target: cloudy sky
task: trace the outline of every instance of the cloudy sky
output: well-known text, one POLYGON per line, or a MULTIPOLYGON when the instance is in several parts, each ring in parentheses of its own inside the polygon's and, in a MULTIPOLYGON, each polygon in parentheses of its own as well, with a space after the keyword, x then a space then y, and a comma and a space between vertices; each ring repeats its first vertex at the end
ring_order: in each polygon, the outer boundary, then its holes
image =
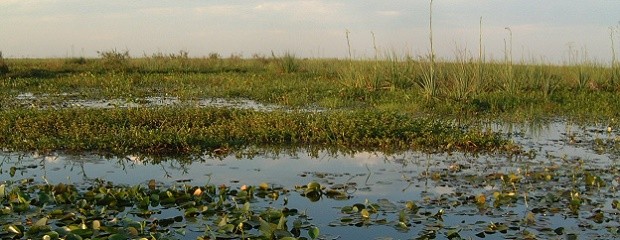
MULTIPOLYGON (((374 1, 346 0, 147 0, 0 0, 0 49, 6 57, 97 57, 97 51, 127 50, 135 57, 160 53, 175 53, 182 49, 192 56, 205 56, 214 51, 226 57, 232 53, 250 57, 254 54, 270 55, 273 50, 277 55, 289 51, 301 57, 331 57, 346 58, 348 54, 346 34, 348 29, 352 52, 355 58, 374 57, 373 36, 380 54, 395 53, 401 55, 426 55, 429 50, 429 0, 378 0, 374 1)), ((487 58, 503 59, 505 42, 510 46, 510 31, 512 31, 513 55, 516 61, 520 59, 557 62, 568 61, 569 49, 587 53, 592 60, 609 61, 611 57, 610 27, 616 28, 614 39, 616 48, 620 50, 620 31, 616 31, 620 23, 620 0, 434 0, 433 5, 434 42, 437 55, 443 58, 453 58, 459 52, 469 52, 478 55, 480 20, 482 16, 482 40, 487 58)))

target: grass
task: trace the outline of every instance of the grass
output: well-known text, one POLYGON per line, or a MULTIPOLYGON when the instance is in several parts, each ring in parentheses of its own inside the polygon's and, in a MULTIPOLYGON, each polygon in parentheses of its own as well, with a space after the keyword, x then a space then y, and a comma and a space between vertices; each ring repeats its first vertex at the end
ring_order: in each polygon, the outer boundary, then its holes
MULTIPOLYGON (((97 59, 7 59, 3 61, 10 70, 0 77, 0 147, 7 151, 64 151, 73 153, 92 152, 108 155, 142 154, 159 156, 178 155, 200 156, 226 154, 255 146, 305 148, 312 154, 317 148, 390 152, 413 150, 432 152, 462 151, 515 153, 521 150, 497 133, 477 128, 475 124, 489 120, 522 121, 540 117, 551 118, 562 117, 592 121, 606 121, 616 130, 620 100, 618 82, 610 80, 618 73, 617 65, 607 66, 584 60, 560 66, 543 63, 529 64, 473 59, 467 51, 457 51, 457 61, 449 62, 399 56, 393 53, 371 59, 299 59, 291 54, 269 58, 258 56, 248 59, 215 55, 204 58, 189 58, 184 52, 132 58, 114 54, 97 59), (187 106, 95 109, 59 106, 67 100, 125 99, 136 102, 144 98, 172 96, 183 100, 213 98, 243 98, 286 106, 286 110, 262 111, 187 106), (434 95, 429 99, 421 82, 429 79, 429 66, 433 66, 434 95), (30 92, 33 98, 17 97, 30 92), (309 112, 309 108, 324 111, 309 112)), ((127 208, 147 210, 160 205, 182 211, 181 219, 199 216, 207 225, 204 238, 216 239, 215 234, 244 238, 247 230, 257 238, 275 238, 275 226, 286 220, 289 209, 274 210, 255 208, 256 199, 289 191, 271 189, 265 184, 232 190, 223 185, 188 186, 177 188, 162 188, 155 185, 127 187, 95 182, 81 188, 71 185, 34 184, 32 178, 0 184, 3 213, 7 218, 20 220, 6 222, 5 236, 15 238, 52 236, 93 237, 99 233, 80 227, 87 224, 116 238, 161 237, 169 227, 163 223, 177 219, 161 219, 152 232, 144 231, 143 222, 125 220, 128 226, 115 225, 100 229, 101 219, 112 218, 127 208), (264 218, 257 228, 243 229, 244 225, 264 218), (75 232, 56 232, 56 225, 71 227, 75 232), (77 213, 79 217, 64 218, 67 209, 77 213), (102 207, 113 211, 94 211, 102 207), (216 225, 218 233, 208 227, 216 225), (33 220, 23 218, 24 214, 31 216, 33 220)), ((602 183, 611 182, 615 172, 588 170, 574 166, 574 161, 564 161, 560 167, 516 173, 502 172, 477 176, 437 167, 426 175, 435 184, 451 183, 466 186, 472 182, 489 182, 499 187, 446 201, 443 193, 440 201, 408 202, 397 217, 389 215, 390 223, 396 218, 403 232, 412 226, 431 226, 427 224, 411 224, 409 219, 424 219, 433 225, 441 219, 444 207, 454 214, 453 202, 461 202, 469 211, 476 206, 482 213, 521 203, 520 192, 528 192, 522 200, 538 209, 562 209, 564 215, 574 217, 583 210, 580 195, 566 194, 569 189, 585 189, 582 196, 595 197, 601 191, 609 191, 602 183), (558 200, 536 203, 550 197, 558 200), (429 208, 418 215, 418 208, 424 209, 429 208)), ((347 205, 342 208, 335 223, 346 223, 351 220, 380 225, 386 224, 386 217, 376 218, 396 211, 376 207, 367 200, 364 204, 347 205), (357 212, 352 209, 360 206, 369 210, 357 212)), ((491 222, 484 234, 512 231, 527 232, 491 222)), ((299 192, 312 201, 331 192, 311 191, 310 184, 299 192)), ((318 229, 302 229, 312 238, 318 234, 318 229)), ((16 166, 6 166, 12 178, 18 170, 16 166)), ((533 226, 536 219, 532 213, 524 220, 533 226)), ((445 236, 460 237, 451 227, 445 236)), ((413 183, 426 180, 421 174, 413 183)), ((478 220, 474 229, 482 229, 478 220)), ((434 232, 422 237, 436 237, 434 232)))
POLYGON ((10 72, 8 66, 5 61, 2 55, 2 53, 0 50, 0 76, 4 75, 10 72))
POLYGON ((17 151, 51 151, 60 150, 72 152, 93 151, 105 154, 115 154, 122 155, 131 153, 184 155, 189 154, 200 154, 218 149, 240 149, 250 146, 312 146, 337 147, 354 150, 393 151, 413 149, 425 151, 450 151, 454 150, 475 151, 487 151, 510 150, 510 143, 504 140, 498 135, 478 130, 464 130, 449 122, 424 118, 413 118, 407 115, 390 112, 368 111, 341 111, 330 113, 280 112, 260 112, 249 110, 243 110, 208 108, 171 108, 107 109, 82 109, 40 110, 26 109, 4 110, 0 119, 0 147, 17 151))
MULTIPOLYGON (((280 57, 267 58, 259 55, 247 60, 236 56, 230 57, 191 58, 182 51, 178 54, 159 54, 142 58, 133 58, 119 52, 97 59, 4 59, 11 71, 0 77, 0 106, 4 147, 25 150, 43 149, 52 150, 99 150, 117 152, 143 151, 147 152, 194 153, 227 145, 240 147, 253 144, 332 145, 362 149, 439 149, 449 145, 464 149, 470 139, 463 138, 463 132, 450 122, 458 122, 465 127, 487 121, 525 121, 533 119, 559 117, 585 121, 607 122, 619 118, 620 88, 610 79, 619 71, 615 68, 584 60, 565 65, 553 65, 546 63, 527 64, 476 60, 465 50, 460 50, 454 62, 438 61, 434 64, 425 58, 400 57, 392 52, 369 59, 299 59, 289 52, 280 57), (229 112, 226 121, 214 119, 214 124, 193 125, 195 120, 211 114, 223 114, 220 110, 179 107, 172 108, 135 110, 129 109, 58 109, 66 101, 119 99, 140 103, 145 97, 175 97, 182 101, 210 98, 249 99, 266 104, 276 104, 293 110, 268 113, 229 112), (428 124, 429 119, 442 120, 443 127, 433 125, 415 136, 408 135, 412 129, 382 129, 381 124, 428 124), (425 91, 429 65, 433 65, 436 92, 430 100, 425 91), (181 117, 173 124, 161 129, 144 126, 140 121, 164 121, 181 117), (314 132, 298 127, 321 123, 321 129, 314 132), (317 115, 305 113, 308 108, 327 110, 317 115), (32 94, 33 98, 26 100, 16 97, 24 93, 32 94), (206 133, 201 131, 215 131, 211 138, 204 138, 206 133), (426 142, 422 141, 423 132, 430 134, 426 142), (132 142, 114 142, 111 138, 117 138, 132 142), (368 135, 366 131, 382 133, 378 135, 368 135), (346 134, 338 135, 337 127, 346 134), (113 118, 125 119, 122 124, 113 118), (141 120, 129 120, 129 115, 141 120), (441 129, 449 129, 445 136, 441 129), (250 120, 239 119, 238 114, 250 120), (511 88, 505 86, 512 81, 511 88), (252 119, 259 123, 248 123, 252 119)), ((476 140, 496 142, 487 148, 499 149, 504 143, 482 136, 476 140)))
POLYGON ((423 58, 399 57, 392 52, 376 60, 298 59, 291 54, 280 58, 253 58, 249 59, 154 57, 125 59, 125 65, 116 70, 110 70, 105 59, 5 59, 11 71, 0 78, 0 95, 5 109, 16 105, 15 95, 27 92, 60 100, 67 98, 98 99, 123 98, 127 99, 152 96, 174 96, 184 99, 217 97, 228 98, 245 98, 297 108, 316 106, 329 109, 396 109, 414 114, 434 114, 445 117, 457 116, 470 117, 474 116, 505 117, 515 111, 546 117, 575 117, 594 116, 604 118, 618 117, 616 111, 594 112, 601 105, 617 105, 619 87, 609 79, 618 74, 617 67, 607 67, 590 61, 560 66, 543 63, 510 65, 507 69, 505 62, 483 61, 474 60, 466 51, 460 51, 456 62, 437 62, 435 74, 437 92, 430 102, 424 93, 425 84, 421 84, 428 76, 429 61, 423 58), (592 107, 565 112, 567 106, 580 105, 572 96, 592 96, 592 100, 585 100, 592 107), (506 88, 507 78, 514 82, 506 88), (293 66, 289 68, 273 67, 281 66, 293 66), (480 103, 478 108, 474 102, 480 103))

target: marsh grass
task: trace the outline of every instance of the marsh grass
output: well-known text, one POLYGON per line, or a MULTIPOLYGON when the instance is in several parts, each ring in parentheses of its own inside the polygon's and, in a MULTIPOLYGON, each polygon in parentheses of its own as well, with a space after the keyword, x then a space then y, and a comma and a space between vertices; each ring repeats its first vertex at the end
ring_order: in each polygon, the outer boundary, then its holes
POLYGON ((408 56, 400 56, 395 52, 394 51, 385 54, 385 60, 375 62, 375 73, 377 76, 377 83, 382 85, 381 88, 389 88, 390 90, 401 89, 410 89, 414 86, 413 77, 415 74, 415 70, 414 65, 416 64, 412 57, 408 56))
POLYGON ((481 83, 481 70, 480 68, 481 64, 475 60, 468 54, 466 49, 461 51, 457 49, 455 54, 456 58, 454 64, 447 65, 453 67, 450 69, 445 69, 446 75, 443 77, 447 79, 446 86, 442 89, 445 91, 445 95, 456 100, 465 100, 470 98, 476 94, 479 90, 479 86, 481 83))
POLYGON ((97 53, 100 57, 102 61, 101 62, 106 70, 115 71, 127 71, 129 66, 129 59, 131 58, 128 50, 122 51, 123 52, 114 49, 107 51, 98 51, 97 53))
POLYGON ((434 49, 433 40, 432 10, 433 0, 430 0, 429 5, 429 32, 430 52, 428 56, 429 61, 428 64, 428 72, 423 71, 422 81, 418 81, 418 83, 421 87, 422 93, 427 102, 435 98, 438 92, 438 86, 436 78, 436 70, 435 53, 434 49))
POLYGON ((75 109, 53 110, 20 109, 4 111, 0 118, 0 144, 3 148, 21 151, 37 150, 42 151, 50 151, 61 150, 74 152, 87 151, 100 151, 115 154, 141 153, 152 154, 197 154, 223 147, 239 149, 249 146, 285 145, 290 146, 336 146, 348 149, 392 151, 413 149, 427 151, 512 151, 510 143, 496 134, 475 130, 464 130, 448 122, 429 118, 417 118, 395 112, 367 111, 341 111, 309 114, 302 112, 261 112, 246 110, 207 108, 144 108, 140 109, 75 109))
MULTIPOLYGON (((2 108, 11 108, 21 106, 14 97, 21 92, 47 96, 48 101, 60 101, 69 97, 85 99, 131 99, 149 97, 174 96, 180 99, 227 98, 244 98, 261 102, 297 108, 358 109, 390 109, 394 111, 405 111, 416 114, 429 113, 445 116, 490 115, 508 115, 510 111, 522 112, 524 117, 534 114, 551 115, 584 115, 593 114, 583 107, 566 111, 566 107, 579 106, 575 99, 566 96, 573 95, 604 95, 608 98, 591 98, 597 101, 585 99, 592 106, 618 106, 617 86, 611 84, 609 79, 620 72, 616 69, 590 61, 579 61, 569 65, 553 65, 539 61, 529 64, 514 64, 510 69, 514 84, 513 91, 506 87, 507 64, 503 61, 482 61, 473 57, 464 49, 457 49, 455 61, 436 61, 434 69, 436 85, 423 83, 429 79, 430 60, 426 58, 415 59, 390 52, 379 54, 376 59, 294 59, 299 68, 295 71, 285 74, 277 67, 279 59, 256 57, 248 59, 230 58, 193 58, 162 56, 126 59, 124 70, 107 70, 103 59, 85 59, 84 64, 65 59, 4 59, 12 70, 0 78, 0 93, 3 98, 2 108), (434 100, 429 101, 423 90, 434 85, 434 100)), ((615 111, 595 113, 613 117, 617 116, 615 111)), ((37 105, 48 103, 37 101, 37 105)), ((607 108, 594 108, 601 111, 607 108)))
POLYGON ((276 56, 276 55, 272 50, 272 57, 273 61, 276 65, 276 71, 280 73, 294 73, 300 70, 300 62, 294 54, 288 51, 287 51, 281 56, 276 56))
POLYGON ((2 55, 2 53, 0 50, 0 76, 9 73, 9 69, 8 65, 5 61, 2 55))

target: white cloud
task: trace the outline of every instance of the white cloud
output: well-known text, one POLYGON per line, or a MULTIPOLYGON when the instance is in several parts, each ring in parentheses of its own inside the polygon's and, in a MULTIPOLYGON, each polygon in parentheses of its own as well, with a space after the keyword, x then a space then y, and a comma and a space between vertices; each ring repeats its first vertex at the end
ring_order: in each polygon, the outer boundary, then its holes
POLYGON ((158 15, 169 15, 182 14, 187 9, 176 7, 149 7, 147 8, 142 8, 137 11, 145 14, 158 15))
POLYGON ((342 8, 344 5, 340 3, 327 2, 323 1, 299 1, 291 2, 287 1, 285 2, 273 1, 271 2, 265 2, 255 6, 254 9, 256 13, 268 16, 284 16, 289 20, 293 20, 300 21, 298 20, 313 21, 319 23, 324 23, 327 21, 332 21, 340 17, 340 20, 345 20, 343 14, 342 8))
POLYGON ((286 1, 288 2, 265 2, 258 5, 253 8, 259 11, 276 12, 280 11, 295 12, 302 12, 308 14, 319 14, 323 15, 327 14, 331 14, 339 10, 343 5, 339 3, 330 3, 322 1, 298 1, 292 2, 286 1))
POLYGON ((241 13, 247 13, 248 11, 247 7, 243 5, 230 5, 224 4, 226 5, 214 5, 198 7, 193 8, 193 12, 200 14, 216 15, 223 16, 233 16, 238 15, 241 13))
POLYGON ((402 15, 402 12, 398 11, 394 11, 392 10, 390 11, 377 11, 376 13, 381 16, 387 16, 391 17, 398 16, 402 15))

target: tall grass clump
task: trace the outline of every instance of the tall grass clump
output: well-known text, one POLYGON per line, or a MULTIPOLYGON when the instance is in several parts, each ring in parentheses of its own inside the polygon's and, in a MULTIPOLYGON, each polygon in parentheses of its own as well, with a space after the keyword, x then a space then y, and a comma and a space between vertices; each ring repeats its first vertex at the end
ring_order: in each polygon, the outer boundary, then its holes
POLYGON ((115 49, 107 51, 97 51, 97 52, 101 59, 103 66, 104 70, 120 71, 124 71, 128 70, 129 66, 129 62, 130 56, 128 50, 121 52, 115 49))
POLYGON ((275 63, 276 63, 277 70, 282 73, 294 73, 298 71, 300 67, 299 61, 295 55, 296 54, 290 53, 292 52, 287 51, 281 56, 280 57, 276 56, 274 52, 272 50, 272 58, 273 58, 275 63))
POLYGON ((345 87, 340 91, 355 92, 355 95, 364 94, 371 91, 374 91, 380 88, 379 77, 377 73, 379 70, 380 61, 376 59, 372 60, 353 60, 350 41, 350 31, 346 28, 345 32, 348 54, 347 65, 342 67, 338 73, 338 75, 340 82, 345 87))
POLYGON ((0 75, 4 75, 8 73, 9 73, 9 68, 2 55, 2 53, 0 50, 0 75))
POLYGON ((589 60, 587 52, 584 47, 581 52, 572 49, 572 46, 569 46, 569 66, 572 71, 575 84, 574 89, 579 90, 583 90, 592 85, 593 83, 591 82, 592 76, 591 70, 597 67, 595 63, 589 60))
POLYGON ((453 64, 444 64, 446 68, 444 72, 448 75, 444 77, 448 80, 444 89, 446 92, 446 96, 458 101, 471 99, 479 93, 484 81, 485 71, 485 60, 482 39, 482 17, 480 17, 479 44, 478 58, 476 60, 474 57, 467 49, 461 49, 457 46, 454 52, 455 60, 453 64))
POLYGON ((377 84, 381 84, 383 88, 388 88, 392 90, 397 89, 406 89, 410 88, 413 82, 411 76, 413 76, 415 71, 413 58, 409 56, 399 57, 395 52, 391 52, 391 54, 386 54, 385 61, 377 61, 377 67, 376 71, 377 77, 377 84), (383 62, 383 65, 378 65, 383 62))
MULTIPOLYGON (((558 89, 561 78, 557 75, 549 72, 550 67, 548 67, 542 63, 534 68, 534 75, 530 77, 533 79, 537 79, 538 83, 533 85, 538 87, 542 94, 544 100, 549 100, 554 92, 558 89)), ((532 69, 529 66, 528 69, 532 69)))
POLYGON ((477 68, 478 76, 478 80, 477 84, 479 85, 484 84, 485 70, 484 65, 485 67, 485 54, 483 46, 483 40, 482 42, 483 37, 482 26, 482 22, 483 18, 481 17, 480 16, 479 27, 479 53, 478 60, 476 68, 477 68))
POLYGON ((447 77, 448 80, 444 89, 447 91, 446 95, 456 100, 465 100, 469 98, 478 91, 480 79, 478 75, 479 73, 480 67, 474 59, 468 54, 466 49, 461 51, 457 49, 455 53, 456 58, 454 64, 450 64, 451 68, 449 69, 445 69, 445 72, 449 74, 447 77))
POLYGON ((435 55, 433 45, 433 40, 432 17, 432 6, 433 0, 430 0, 429 9, 429 29, 430 51, 429 58, 430 62, 428 64, 428 71, 422 71, 423 75, 421 79, 418 83, 422 89, 422 93, 426 100, 428 101, 436 97, 437 93, 437 86, 435 72, 435 55))
POLYGON ((175 53, 165 54, 160 52, 152 54, 150 57, 145 55, 141 62, 147 66, 141 67, 150 71, 161 72, 167 71, 182 70, 180 71, 187 70, 190 64, 189 53, 181 49, 176 55, 175 53))
POLYGON ((616 55, 615 42, 614 33, 620 33, 620 22, 618 25, 614 27, 610 27, 610 32, 611 48, 612 52, 611 71, 611 75, 609 79, 610 83, 609 84, 611 88, 615 88, 616 84, 620 83, 620 64, 617 59, 616 55))
POLYGON ((516 94, 518 91, 518 87, 516 79, 514 75, 513 68, 514 67, 513 60, 513 42, 512 31, 510 27, 504 28, 509 31, 510 38, 509 47, 505 38, 504 41, 504 63, 505 67, 501 73, 503 81, 504 79, 502 86, 504 91, 512 95, 516 94))

